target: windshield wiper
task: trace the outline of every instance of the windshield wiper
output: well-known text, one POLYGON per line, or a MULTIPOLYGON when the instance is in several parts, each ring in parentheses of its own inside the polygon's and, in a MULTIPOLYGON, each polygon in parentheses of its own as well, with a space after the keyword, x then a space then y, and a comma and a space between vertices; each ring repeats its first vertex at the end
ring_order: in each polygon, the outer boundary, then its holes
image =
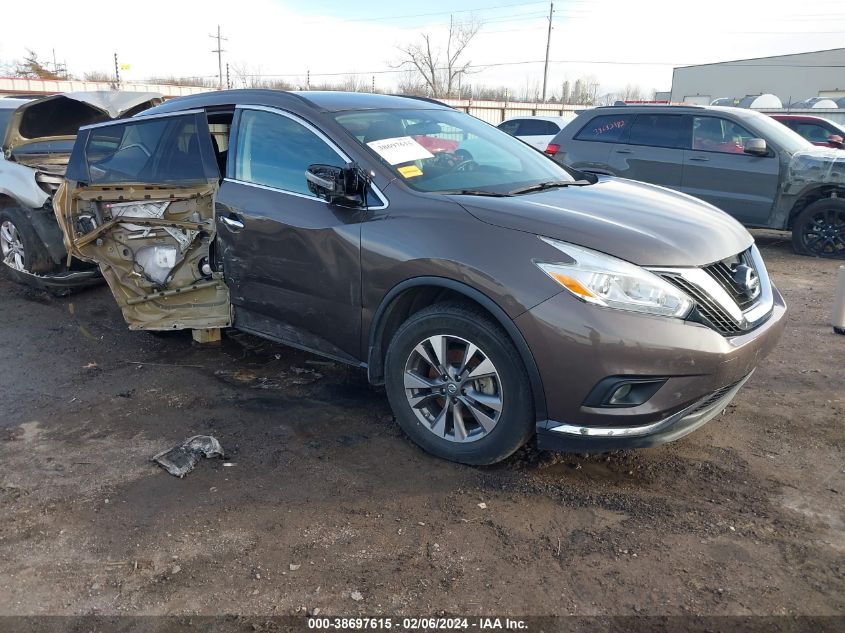
POLYGON ((446 195, 468 195, 492 197, 509 197, 512 193, 502 193, 482 190, 468 189, 457 189, 455 190, 445 190, 437 192, 446 195))
POLYGON ((512 190, 509 194, 514 195, 550 189, 554 188, 572 186, 570 185, 581 186, 592 184, 587 180, 575 180, 573 181, 551 181, 543 182, 512 190))

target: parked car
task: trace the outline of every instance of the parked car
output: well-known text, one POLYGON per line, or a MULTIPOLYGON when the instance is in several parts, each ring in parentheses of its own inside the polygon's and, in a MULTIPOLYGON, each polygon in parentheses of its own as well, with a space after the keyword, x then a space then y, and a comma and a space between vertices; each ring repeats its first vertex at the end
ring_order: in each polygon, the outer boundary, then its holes
POLYGON ((552 117, 538 116, 516 117, 505 120, 497 126, 501 130, 519 139, 540 150, 545 150, 554 137, 574 116, 572 117, 552 117))
POLYGON ((208 93, 172 100, 131 119, 81 128, 55 211, 74 255, 98 263, 132 330, 235 328, 366 369, 371 383, 384 386, 398 423, 415 442, 437 456, 470 464, 494 463, 513 453, 536 432, 540 447, 589 451, 650 446, 684 436, 722 411, 777 341, 784 326, 785 307, 748 232, 724 213, 693 198, 646 184, 585 174, 557 165, 542 154, 473 117, 423 99, 353 93, 245 90, 208 93), (459 140, 455 150, 430 151, 438 139, 459 140))
POLYGON ((771 115, 772 118, 782 123, 816 146, 831 147, 838 149, 845 149, 845 128, 836 123, 825 118, 807 115, 783 114, 785 115, 771 115))
POLYGON ((76 133, 80 126, 131 115, 162 102, 161 94, 112 91, 68 93, 37 97, 0 98, 0 139, 3 145, 0 160, 0 253, 6 269, 16 280, 39 287, 60 291, 101 282, 95 267, 74 262, 69 265, 61 231, 55 221, 52 206, 53 195, 61 183, 76 133))
POLYGON ((837 150, 819 148, 770 117, 752 110, 712 106, 625 106, 596 108, 581 115, 557 135, 547 151, 559 163, 595 173, 614 175, 664 186, 698 197, 725 211, 747 226, 791 230, 793 247, 801 254, 845 259, 845 153, 837 150))

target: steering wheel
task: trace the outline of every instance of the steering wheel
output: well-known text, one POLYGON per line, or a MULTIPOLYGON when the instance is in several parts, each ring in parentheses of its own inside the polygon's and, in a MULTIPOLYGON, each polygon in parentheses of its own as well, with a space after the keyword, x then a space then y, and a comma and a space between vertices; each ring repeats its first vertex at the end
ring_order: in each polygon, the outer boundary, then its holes
POLYGON ((453 166, 453 171, 466 172, 472 171, 476 170, 479 166, 477 162, 471 159, 467 159, 459 162, 453 166))

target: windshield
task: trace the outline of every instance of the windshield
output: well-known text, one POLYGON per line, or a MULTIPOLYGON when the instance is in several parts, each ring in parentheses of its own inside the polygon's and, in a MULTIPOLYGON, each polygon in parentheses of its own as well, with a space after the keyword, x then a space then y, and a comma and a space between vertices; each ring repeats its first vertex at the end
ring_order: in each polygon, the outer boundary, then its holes
POLYGON ((821 118, 823 120, 836 130, 838 134, 845 136, 845 127, 841 124, 835 121, 825 118, 821 118))
POLYGON ((389 109, 343 112, 335 117, 354 137, 397 175, 415 189, 428 192, 453 192, 468 191, 502 193, 528 186, 551 182, 568 183, 575 181, 568 171, 538 151, 492 126, 466 114, 449 109, 403 110, 389 109))
POLYGON ((775 144, 782 149, 792 154, 799 151, 814 148, 811 143, 789 128, 785 125, 766 115, 754 112, 753 125, 757 128, 756 132, 763 138, 775 144))

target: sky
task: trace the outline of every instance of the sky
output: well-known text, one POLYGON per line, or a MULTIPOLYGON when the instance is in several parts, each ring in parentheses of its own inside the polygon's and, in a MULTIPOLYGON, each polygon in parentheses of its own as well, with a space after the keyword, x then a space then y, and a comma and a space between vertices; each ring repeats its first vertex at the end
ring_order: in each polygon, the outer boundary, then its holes
MULTIPOLYGON (((515 0, 428 0, 420 2, 265 0, 146 1, 138 3, 119 3, 96 0, 41 0, 35 5, 12 1, 4 9, 4 24, 15 24, 0 39, 0 62, 12 62, 31 48, 42 59, 66 62, 70 72, 79 76, 88 71, 114 72, 113 55, 131 68, 120 75, 129 82, 156 76, 217 76, 216 41, 209 37, 221 24, 225 63, 259 74, 304 84, 307 70, 314 81, 339 82, 353 72, 382 90, 394 88, 399 76, 392 70, 401 57, 396 47, 418 41, 423 32, 444 42, 451 14, 454 20, 478 19, 484 26, 465 52, 475 71, 466 81, 474 85, 508 86, 513 94, 539 87, 542 80, 550 2, 519 2, 515 0), (27 9, 36 6, 40 19, 32 19, 27 9)), ((669 90, 674 66, 843 47, 845 43, 845 0, 816 0, 805 5, 791 0, 712 0, 693 2, 678 0, 571 0, 555 2, 550 50, 549 93, 559 91, 562 81, 594 76, 600 93, 616 92, 631 84, 646 90, 669 90)))

